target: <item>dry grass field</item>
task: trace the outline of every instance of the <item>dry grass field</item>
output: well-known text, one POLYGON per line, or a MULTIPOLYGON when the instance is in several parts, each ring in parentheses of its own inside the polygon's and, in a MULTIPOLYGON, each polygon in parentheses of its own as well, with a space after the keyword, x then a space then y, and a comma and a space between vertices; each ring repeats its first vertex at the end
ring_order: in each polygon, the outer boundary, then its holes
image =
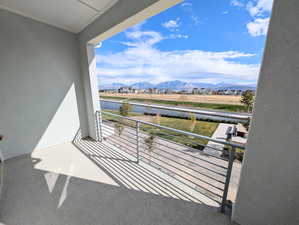
POLYGON ((188 102, 209 103, 224 104, 241 105, 240 101, 241 97, 239 96, 235 96, 215 95, 193 95, 173 94, 128 94, 112 93, 102 93, 99 95, 104 96, 122 97, 125 98, 135 98, 154 100, 158 100, 179 101, 188 102))

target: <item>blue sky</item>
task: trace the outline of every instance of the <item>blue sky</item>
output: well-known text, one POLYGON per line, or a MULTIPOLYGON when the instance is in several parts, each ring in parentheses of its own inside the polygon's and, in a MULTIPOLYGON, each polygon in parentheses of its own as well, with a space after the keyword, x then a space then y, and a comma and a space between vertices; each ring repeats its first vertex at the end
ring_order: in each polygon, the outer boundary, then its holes
POLYGON ((121 83, 130 84, 143 81, 155 83, 172 80, 179 80, 189 82, 220 83, 252 84, 256 83, 262 57, 272 4, 272 0, 187 0, 163 12, 100 43, 96 49, 97 65, 97 72, 101 84, 121 83))

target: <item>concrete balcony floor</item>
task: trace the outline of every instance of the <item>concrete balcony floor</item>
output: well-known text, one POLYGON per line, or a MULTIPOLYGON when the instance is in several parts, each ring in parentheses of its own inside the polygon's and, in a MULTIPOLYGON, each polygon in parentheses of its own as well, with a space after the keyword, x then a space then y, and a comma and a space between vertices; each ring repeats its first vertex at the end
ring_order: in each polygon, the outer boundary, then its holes
POLYGON ((7 225, 92 225, 156 225, 170 225, 174 224, 181 225, 197 224, 206 225, 224 225, 233 224, 227 216, 220 213, 215 203, 199 193, 178 182, 178 181, 145 163, 137 164, 132 156, 120 150, 115 149, 107 143, 101 143, 90 140, 77 139, 72 143, 67 143, 40 150, 36 150, 30 155, 21 156, 13 159, 7 160, 5 164, 5 171, 3 195, 1 200, 0 223, 7 225))

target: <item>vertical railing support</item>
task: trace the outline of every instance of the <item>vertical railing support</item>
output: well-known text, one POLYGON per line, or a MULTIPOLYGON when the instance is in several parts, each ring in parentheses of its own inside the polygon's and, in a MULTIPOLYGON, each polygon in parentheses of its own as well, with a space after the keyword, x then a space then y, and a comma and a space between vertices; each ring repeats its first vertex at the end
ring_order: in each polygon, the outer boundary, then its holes
POLYGON ((100 139, 99 134, 99 117, 98 112, 97 110, 95 114, 96 128, 96 133, 97 141, 101 140, 100 139))
POLYGON ((224 213, 225 213, 225 210, 228 203, 227 198, 228 193, 229 189, 230 180, 233 167, 233 165, 235 158, 236 147, 232 146, 231 150, 229 152, 229 159, 227 171, 226 176, 225 184, 223 194, 221 208, 221 212, 224 213))
POLYGON ((102 142, 103 140, 102 124, 102 113, 101 111, 97 111, 97 120, 98 136, 98 141, 102 142))
POLYGON ((136 145, 136 149, 137 153, 136 151, 137 157, 137 163, 139 163, 139 155, 140 139, 140 122, 138 121, 136 121, 136 143, 137 141, 136 145))

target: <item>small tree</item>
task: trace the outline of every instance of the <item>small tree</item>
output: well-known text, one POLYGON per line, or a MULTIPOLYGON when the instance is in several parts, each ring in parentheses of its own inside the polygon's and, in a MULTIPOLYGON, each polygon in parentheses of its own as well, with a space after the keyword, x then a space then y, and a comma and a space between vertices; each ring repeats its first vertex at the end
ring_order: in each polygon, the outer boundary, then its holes
POLYGON ((161 120, 161 117, 159 113, 157 113, 154 120, 154 123, 159 124, 160 124, 161 120))
MULTIPOLYGON (((119 109, 119 111, 120 115, 124 116, 128 116, 130 111, 131 111, 131 105, 129 103, 125 102, 124 101, 119 109)), ((124 129, 124 125, 125 123, 123 119, 121 118, 119 118, 117 122, 116 122, 114 126, 115 128, 115 130, 118 136, 122 136, 121 135, 124 129)))
MULTIPOLYGON (((114 128, 117 135, 120 137, 124 129, 124 127, 123 122, 121 118, 119 118, 119 120, 114 124, 114 128)), ((121 141, 119 141, 119 146, 121 149, 121 141)))
POLYGON ((251 111, 253 104, 254 100, 254 96, 252 91, 251 90, 247 90, 242 93, 240 102, 246 106, 248 111, 251 111))
POLYGON ((149 163, 151 163, 152 153, 154 149, 154 146, 156 135, 155 131, 151 130, 149 133, 148 137, 145 138, 144 141, 146 145, 147 149, 149 152, 150 157, 149 159, 149 163))
POLYGON ((197 122, 197 118, 195 114, 193 113, 191 114, 190 115, 190 131, 193 132, 195 128, 197 122))
POLYGON ((124 125, 121 123, 123 123, 121 119, 117 121, 114 126, 117 134, 118 136, 122 136, 121 135, 124 129, 124 125))
POLYGON ((123 116, 129 116, 129 112, 130 113, 132 109, 131 105, 127 102, 123 102, 120 108, 119 109, 120 114, 123 116))

